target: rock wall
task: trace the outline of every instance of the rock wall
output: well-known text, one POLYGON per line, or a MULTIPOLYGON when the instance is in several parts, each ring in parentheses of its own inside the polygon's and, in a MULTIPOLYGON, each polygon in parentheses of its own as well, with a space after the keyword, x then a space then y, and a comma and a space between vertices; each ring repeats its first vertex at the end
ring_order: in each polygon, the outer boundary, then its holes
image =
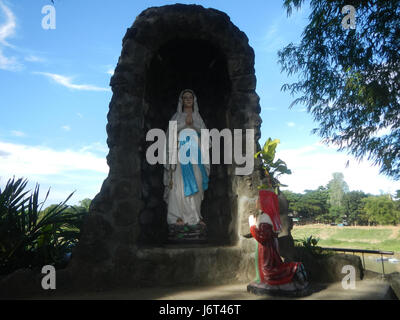
MULTIPOLYGON (((260 127, 261 123, 259 98, 255 91, 254 51, 249 45, 247 36, 233 25, 226 13, 213 9, 206 9, 201 6, 176 4, 149 8, 138 16, 123 38, 121 55, 110 83, 113 93, 107 118, 107 128, 109 153, 106 158, 110 171, 99 192, 92 202, 89 215, 84 224, 79 245, 73 253, 68 271, 81 285, 122 283, 134 285, 140 283, 141 273, 150 270, 147 281, 153 283, 161 281, 156 273, 163 272, 170 275, 167 280, 179 281, 172 275, 177 266, 173 261, 181 254, 183 259, 191 259, 187 266, 190 270, 180 275, 183 282, 189 282, 202 276, 193 277, 191 264, 207 265, 200 257, 207 257, 204 250, 196 248, 179 251, 153 248, 164 245, 167 233, 166 206, 163 200, 162 165, 151 165, 146 162, 145 153, 149 143, 145 139, 147 131, 153 128, 167 129, 169 120, 176 110, 178 94, 183 89, 192 88, 198 97, 200 112, 208 128, 225 129, 255 129, 254 150, 259 150, 260 127), (151 259, 144 258, 142 249, 148 247, 154 256, 153 261, 158 265, 151 268, 151 259), (174 255, 172 260, 164 257, 174 255)), ((248 215, 254 211, 254 202, 261 177, 260 163, 256 161, 253 173, 247 176, 235 175, 236 164, 228 165, 212 165, 209 186, 202 204, 202 213, 208 228, 210 246, 232 246, 236 248, 231 260, 222 248, 216 256, 215 269, 224 268, 221 263, 231 264, 231 269, 238 265, 236 253, 242 250, 239 243, 240 235, 248 232, 248 215)), ((234 279, 240 271, 226 272, 222 278, 234 279)))

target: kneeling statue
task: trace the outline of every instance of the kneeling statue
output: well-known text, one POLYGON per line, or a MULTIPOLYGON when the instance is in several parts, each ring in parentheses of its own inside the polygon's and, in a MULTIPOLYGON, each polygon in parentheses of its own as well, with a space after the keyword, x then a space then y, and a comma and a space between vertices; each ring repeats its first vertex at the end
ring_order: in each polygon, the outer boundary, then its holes
POLYGON ((269 294, 295 296, 301 296, 306 294, 309 283, 303 264, 300 262, 283 262, 279 254, 278 235, 281 229, 281 224, 279 212, 279 203, 277 195, 273 192, 268 190, 260 190, 256 208, 262 211, 257 220, 252 214, 249 218, 250 232, 257 242, 256 257, 256 280, 247 286, 247 290, 255 294, 269 294))

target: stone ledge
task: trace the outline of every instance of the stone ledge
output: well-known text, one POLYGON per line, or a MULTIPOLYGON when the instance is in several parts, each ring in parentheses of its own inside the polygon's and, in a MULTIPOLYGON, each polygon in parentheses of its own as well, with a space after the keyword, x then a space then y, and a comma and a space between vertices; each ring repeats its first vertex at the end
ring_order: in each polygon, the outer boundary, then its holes
POLYGON ((400 300, 400 274, 399 272, 395 272, 385 276, 390 285, 392 290, 399 300, 400 300))
POLYGON ((244 255, 243 249, 239 246, 213 247, 201 245, 189 245, 186 247, 170 245, 164 248, 141 248, 136 251, 136 263, 135 272, 138 276, 135 281, 141 285, 149 286, 154 285, 199 284, 218 284, 245 279, 249 281, 249 266, 254 270, 254 258, 249 255, 244 255))

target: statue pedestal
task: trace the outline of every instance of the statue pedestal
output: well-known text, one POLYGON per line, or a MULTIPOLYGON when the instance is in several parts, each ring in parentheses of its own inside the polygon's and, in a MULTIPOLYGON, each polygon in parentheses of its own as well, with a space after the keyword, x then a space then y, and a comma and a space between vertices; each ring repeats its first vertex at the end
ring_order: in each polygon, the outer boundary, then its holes
POLYGON ((310 287, 308 282, 303 284, 302 285, 296 282, 292 282, 287 284, 281 285, 274 285, 274 286, 263 283, 251 282, 247 287, 247 291, 256 295, 269 295, 273 296, 296 297, 300 297, 312 294, 311 293, 310 287))
POLYGON ((168 226, 168 243, 171 244, 203 244, 207 243, 207 229, 205 225, 198 224, 196 225, 180 225, 172 224, 168 226))

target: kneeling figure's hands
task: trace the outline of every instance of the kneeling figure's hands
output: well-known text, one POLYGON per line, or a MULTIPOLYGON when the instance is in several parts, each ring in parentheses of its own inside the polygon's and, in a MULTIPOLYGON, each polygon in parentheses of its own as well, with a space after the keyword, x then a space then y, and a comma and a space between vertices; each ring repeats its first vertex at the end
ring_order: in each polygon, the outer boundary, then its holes
POLYGON ((256 222, 256 218, 252 215, 250 215, 249 218, 249 226, 252 227, 252 226, 257 224, 256 222))

